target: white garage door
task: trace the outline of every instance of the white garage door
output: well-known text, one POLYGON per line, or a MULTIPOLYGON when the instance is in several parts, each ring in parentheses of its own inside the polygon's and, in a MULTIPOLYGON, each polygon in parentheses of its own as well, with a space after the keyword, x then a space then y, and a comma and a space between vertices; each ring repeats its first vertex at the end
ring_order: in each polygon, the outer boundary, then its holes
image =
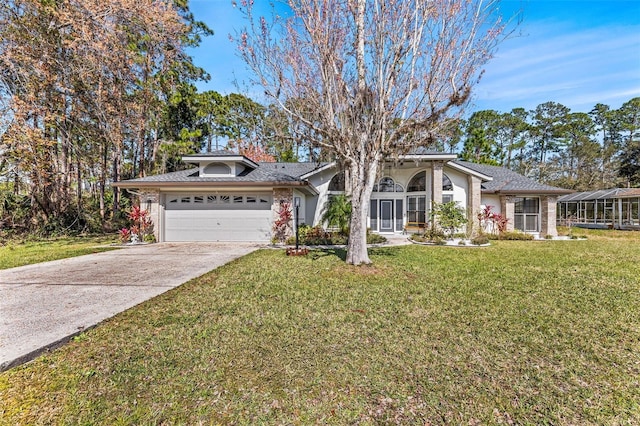
POLYGON ((272 199, 270 194, 251 194, 239 193, 219 194, 194 193, 190 194, 166 195, 164 241, 269 241, 271 237, 272 220, 271 209, 272 199))

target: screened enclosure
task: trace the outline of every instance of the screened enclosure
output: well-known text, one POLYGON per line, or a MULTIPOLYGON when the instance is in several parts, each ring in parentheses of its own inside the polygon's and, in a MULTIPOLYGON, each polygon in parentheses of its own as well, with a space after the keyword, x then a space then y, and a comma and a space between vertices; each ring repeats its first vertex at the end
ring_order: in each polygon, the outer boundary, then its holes
POLYGON ((640 188, 617 188, 605 190, 573 193, 560 197, 557 205, 558 225, 594 228, 635 229, 640 231, 640 188))

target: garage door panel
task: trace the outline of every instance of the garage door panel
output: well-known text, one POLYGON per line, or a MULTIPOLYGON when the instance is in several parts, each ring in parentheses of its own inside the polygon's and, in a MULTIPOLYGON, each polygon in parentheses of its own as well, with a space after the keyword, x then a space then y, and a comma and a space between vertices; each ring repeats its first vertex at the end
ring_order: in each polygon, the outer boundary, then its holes
MULTIPOLYGON (((272 218, 270 204, 260 203, 250 203, 218 205, 182 202, 174 204, 167 203, 165 211, 165 226, 164 241, 269 241, 271 237, 272 218)), ((181 196, 186 199, 189 194, 185 194, 181 196)))

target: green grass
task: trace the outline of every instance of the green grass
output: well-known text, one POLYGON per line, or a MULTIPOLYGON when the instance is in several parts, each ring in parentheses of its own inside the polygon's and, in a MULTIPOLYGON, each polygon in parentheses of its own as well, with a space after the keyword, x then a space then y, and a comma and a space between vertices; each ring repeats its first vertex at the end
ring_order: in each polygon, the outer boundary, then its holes
POLYGON ((598 234, 581 241, 500 241, 487 248, 412 246, 371 250, 374 267, 345 266, 342 251, 314 252, 307 257, 286 257, 282 251, 263 249, 117 316, 52 353, 0 375, 0 424, 520 424, 640 424, 640 234, 598 234))
POLYGON ((0 246, 0 269, 4 269, 77 256, 105 251, 114 249, 114 247, 108 247, 107 245, 116 241, 115 236, 102 236, 98 237, 73 237, 39 241, 32 241, 22 242, 10 241, 5 244, 0 246))

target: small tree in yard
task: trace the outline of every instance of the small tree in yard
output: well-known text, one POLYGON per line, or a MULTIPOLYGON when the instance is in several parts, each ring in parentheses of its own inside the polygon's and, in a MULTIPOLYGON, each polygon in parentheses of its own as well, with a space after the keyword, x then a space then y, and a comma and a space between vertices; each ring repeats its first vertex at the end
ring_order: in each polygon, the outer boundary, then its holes
POLYGON ((253 1, 241 0, 240 5, 248 20, 248 28, 239 34, 237 41, 240 53, 256 76, 255 82, 263 87, 265 92, 291 119, 295 129, 316 148, 321 148, 345 170, 345 190, 352 204, 346 262, 353 264, 371 263, 366 249, 366 225, 370 197, 383 161, 408 152, 414 147, 427 145, 447 126, 449 116, 458 116, 469 99, 472 86, 476 83, 505 29, 497 10, 498 0, 288 0, 288 10, 269 18, 254 16, 253 1))
POLYGON ((447 203, 434 203, 431 213, 432 223, 437 223, 439 227, 446 231, 448 237, 452 238, 457 229, 461 228, 467 221, 465 209, 457 204, 457 202, 452 201, 447 203))
POLYGON ((349 227, 351 216, 352 207, 348 197, 343 194, 339 194, 330 198, 327 202, 323 213, 322 220, 327 223, 328 226, 338 228, 341 234, 345 235, 349 235, 349 227))

